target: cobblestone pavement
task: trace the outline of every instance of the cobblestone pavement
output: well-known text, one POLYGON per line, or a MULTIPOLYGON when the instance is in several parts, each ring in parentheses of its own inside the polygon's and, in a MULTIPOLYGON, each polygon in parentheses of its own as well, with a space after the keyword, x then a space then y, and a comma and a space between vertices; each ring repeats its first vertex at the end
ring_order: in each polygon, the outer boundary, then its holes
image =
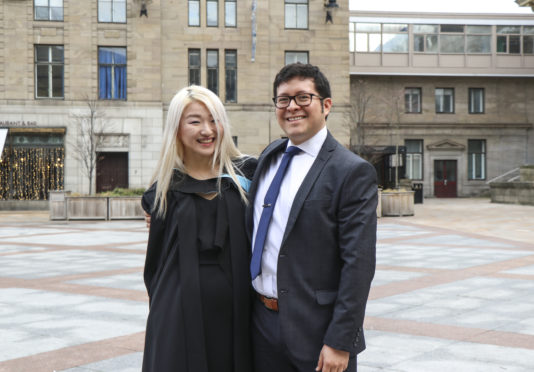
MULTIPOLYGON (((359 357, 359 372, 532 371, 534 364, 534 207, 492 204, 486 199, 425 199, 424 204, 417 204, 414 217, 379 219, 376 274, 368 305, 365 325, 367 348, 359 357)), ((4 212, 0 214, 0 371, 27 372, 140 371, 146 318, 148 309, 142 276, 147 234, 143 221, 86 221, 70 222, 49 221, 46 212, 4 212)))

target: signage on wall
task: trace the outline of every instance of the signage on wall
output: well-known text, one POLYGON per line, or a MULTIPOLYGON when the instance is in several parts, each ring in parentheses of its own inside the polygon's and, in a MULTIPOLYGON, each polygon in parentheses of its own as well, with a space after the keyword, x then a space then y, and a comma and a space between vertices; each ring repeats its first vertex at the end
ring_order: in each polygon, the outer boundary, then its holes
POLYGON ((20 120, 16 121, 4 120, 0 120, 0 126, 11 127, 33 127, 37 126, 37 122, 35 121, 28 121, 20 120))

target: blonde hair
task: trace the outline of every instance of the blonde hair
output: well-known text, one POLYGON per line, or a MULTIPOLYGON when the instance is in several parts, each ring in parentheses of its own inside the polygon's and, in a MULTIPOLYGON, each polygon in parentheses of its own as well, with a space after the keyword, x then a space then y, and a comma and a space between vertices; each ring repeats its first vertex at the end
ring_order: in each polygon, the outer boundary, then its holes
POLYGON ((224 106, 218 96, 209 90, 201 86, 191 85, 180 90, 173 98, 170 103, 163 135, 163 142, 159 159, 150 183, 157 182, 155 199, 153 209, 160 217, 165 216, 167 208, 167 194, 174 169, 186 174, 187 170, 183 161, 183 145, 178 136, 178 132, 182 115, 186 107, 193 102, 199 102, 205 105, 217 124, 217 136, 215 148, 212 160, 212 167, 218 166, 218 186, 220 191, 221 183, 221 176, 224 172, 229 175, 237 186, 242 199, 246 203, 246 195, 237 178, 236 170, 241 173, 234 165, 233 160, 244 157, 232 141, 229 121, 224 106), (220 126, 223 130, 221 137, 220 126))

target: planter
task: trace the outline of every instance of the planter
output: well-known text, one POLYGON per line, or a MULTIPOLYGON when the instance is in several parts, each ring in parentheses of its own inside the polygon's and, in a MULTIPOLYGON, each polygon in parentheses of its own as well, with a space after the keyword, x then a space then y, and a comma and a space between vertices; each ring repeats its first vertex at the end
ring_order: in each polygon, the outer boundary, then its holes
POLYGON ((70 191, 63 191, 57 190, 55 191, 49 191, 49 215, 51 220, 65 220, 67 217, 67 203, 66 198, 70 193, 70 191))
POLYGON ((141 204, 141 197, 109 197, 108 208, 108 217, 110 220, 115 219, 144 219, 144 215, 143 210, 141 204))
POLYGON ((78 196, 76 197, 66 197, 67 203, 67 220, 81 219, 85 220, 100 219, 108 220, 108 197, 88 196, 78 196))
POLYGON ((414 216, 414 191, 382 191, 381 198, 382 216, 414 216))

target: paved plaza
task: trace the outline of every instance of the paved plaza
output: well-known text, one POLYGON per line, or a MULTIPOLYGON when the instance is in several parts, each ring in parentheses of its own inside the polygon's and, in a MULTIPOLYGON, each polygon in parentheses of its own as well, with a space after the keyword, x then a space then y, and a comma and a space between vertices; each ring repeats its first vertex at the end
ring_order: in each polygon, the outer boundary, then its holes
MULTIPOLYGON (((425 199, 424 204, 416 204, 416 216, 379 219, 376 274, 368 305, 365 327, 367 348, 359 357, 359 372, 475 372, 534 371, 534 207, 492 204, 486 199, 425 199)), ((1 212, 0 219, 0 372, 85 372, 106 371, 121 372, 140 371, 148 306, 142 275, 148 231, 142 221, 49 221, 46 212, 1 212)))

